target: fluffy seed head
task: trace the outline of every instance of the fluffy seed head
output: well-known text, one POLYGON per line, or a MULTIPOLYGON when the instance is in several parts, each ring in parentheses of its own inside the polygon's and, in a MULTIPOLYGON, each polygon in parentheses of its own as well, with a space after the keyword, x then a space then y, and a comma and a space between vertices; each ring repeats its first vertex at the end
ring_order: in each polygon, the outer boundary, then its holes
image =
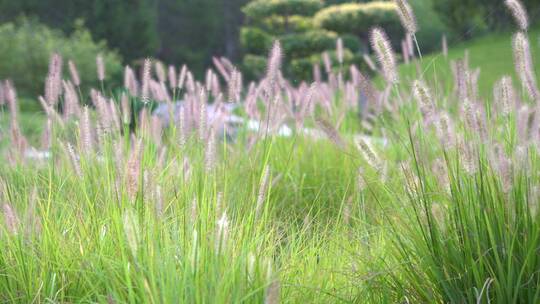
POLYGON ((97 74, 99 82, 100 81, 104 81, 105 79, 105 67, 104 60, 102 55, 98 55, 96 58, 97 74))
POLYGON ((0 82, 0 106, 3 106, 6 102, 5 96, 5 92, 4 87, 2 82, 0 82))
POLYGON ((383 166, 377 155, 368 142, 367 142, 362 138, 360 138, 355 141, 357 147, 362 154, 363 156, 370 166, 374 168, 377 172, 381 172, 383 168, 383 166))
POLYGON ((313 79, 315 83, 320 83, 322 79, 321 72, 321 68, 319 64, 314 64, 313 66, 313 70, 312 75, 313 73, 313 79))
POLYGON ((275 83, 278 77, 279 71, 281 67, 282 53, 281 45, 279 41, 277 39, 274 43, 268 59, 267 73, 267 77, 272 84, 275 83))
POLYGON ((516 96, 514 88, 512 84, 512 78, 509 76, 505 76, 495 84, 494 91, 494 95, 495 99, 499 104, 502 116, 506 116, 510 114, 514 105, 515 105, 515 100, 516 96))
POLYGON ((48 105, 54 105, 57 103, 59 95, 61 94, 62 78, 62 57, 58 54, 53 54, 50 61, 48 74, 46 78, 45 85, 45 99, 48 105))
POLYGON ((223 64, 221 59, 216 57, 213 57, 212 59, 214 65, 220 74, 225 80, 225 81, 229 81, 230 79, 229 71, 226 69, 224 64, 223 64))
POLYGON ((467 96, 467 80, 466 82, 467 67, 465 61, 460 59, 456 61, 452 61, 451 65, 454 78, 454 86, 455 86, 454 90, 457 96, 458 100, 463 101, 467 96))
POLYGON ((396 61, 390 42, 387 37, 385 33, 382 29, 378 28, 374 28, 371 32, 370 40, 380 65, 381 65, 384 78, 385 78, 388 83, 393 84, 397 83, 399 80, 396 68, 396 61))
POLYGON ((28 206, 24 215, 22 223, 21 228, 24 227, 24 231, 26 236, 30 236, 41 233, 41 222, 40 218, 37 213, 38 193, 37 189, 34 187, 32 190, 28 200, 28 206))
POLYGON ((186 65, 183 65, 181 69, 179 74, 177 87, 180 89, 182 89, 184 86, 185 81, 188 70, 186 65))
POLYGON ((65 147, 66 147, 66 151, 69 157, 72 164, 74 170, 77 176, 82 177, 82 172, 79 160, 79 158, 73 146, 69 143, 67 143, 65 147))
POLYGON ((131 109, 130 102, 128 97, 124 92, 121 97, 121 105, 122 117, 122 121, 125 125, 129 125, 131 120, 131 109))
POLYGON ((256 206, 256 213, 257 217, 259 216, 262 211, 263 205, 266 198, 269 182, 270 173, 270 169, 268 165, 266 165, 263 170, 263 173, 262 178, 260 182, 259 189, 256 206))
POLYGON ((339 132, 330 122, 326 120, 321 118, 316 118, 316 122, 318 126, 326 135, 330 140, 332 143, 341 148, 345 148, 345 142, 343 138, 341 136, 339 132))
POLYGON ((228 237, 229 233, 229 221, 226 212, 224 212, 216 224, 217 228, 216 233, 216 250, 220 251, 219 250, 224 247, 227 242, 228 237))
POLYGON ((69 59, 68 63, 70 74, 73 84, 78 87, 79 85, 80 87, 81 82, 78 71, 74 62, 70 60, 69 59))
POLYGON ((223 203, 223 191, 222 193, 221 191, 217 193, 216 198, 215 211, 217 216, 223 212, 224 214, 226 208, 224 208, 223 203))
POLYGON ((462 109, 462 113, 464 116, 464 120, 465 124, 470 131, 478 132, 476 131, 478 131, 476 127, 477 126, 476 122, 476 118, 475 115, 476 109, 472 102, 468 99, 463 100, 462 109))
POLYGON ((338 62, 341 64, 343 64, 344 51, 343 48, 343 40, 340 38, 338 38, 336 44, 336 50, 338 62))
POLYGON ((194 227, 197 220, 198 214, 198 204, 197 197, 195 196, 192 201, 191 204, 190 214, 191 218, 191 223, 194 227))
POLYGON ((471 143, 467 142, 462 138, 460 138, 458 146, 460 161, 466 173, 471 176, 475 174, 478 170, 478 168, 473 147, 471 143))
POLYGON ((185 111, 184 107, 180 107, 179 113, 178 116, 178 132, 179 146, 182 150, 185 146, 186 142, 186 125, 185 127, 186 122, 185 111))
POLYGON ((137 217, 132 211, 127 211, 123 216, 123 225, 124 231, 128 244, 130 250, 133 256, 136 256, 138 251, 139 235, 139 225, 137 217))
POLYGON ((417 194, 419 188, 421 184, 421 181, 412 167, 410 161, 405 161, 407 162, 402 162, 399 166, 405 178, 405 181, 404 188, 408 193, 413 194, 417 194))
POLYGON ((366 180, 365 180, 364 176, 364 172, 363 168, 360 167, 357 172, 357 181, 358 191, 361 192, 365 190, 367 186, 366 180))
POLYGON ((409 64, 410 60, 410 51, 408 50, 408 46, 406 40, 402 40, 401 45, 403 59, 405 64, 409 64))
POLYGON ((278 280, 274 280, 267 288, 265 297, 264 304, 278 304, 280 301, 280 283, 278 280))
POLYGON ((130 66, 126 66, 124 72, 124 87, 127 89, 131 96, 137 96, 138 94, 138 83, 134 73, 130 66))
POLYGON ((46 77, 45 84, 45 100, 47 105, 51 106, 55 104, 57 100, 59 95, 59 91, 57 90, 56 79, 52 76, 50 75, 46 77))
POLYGON ((79 132, 80 140, 82 151, 85 151, 87 153, 93 151, 93 135, 90 118, 88 107, 84 107, 83 111, 82 111, 80 120, 79 125, 79 132))
POLYGON ((418 80, 413 83, 413 91, 414 95, 418 102, 423 115, 425 119, 430 118, 433 114, 434 109, 433 108, 433 100, 429 91, 429 90, 425 84, 418 80))
POLYGON ((231 71, 230 76, 230 78, 228 84, 228 97, 230 102, 238 102, 240 101, 240 97, 242 85, 241 73, 235 69, 235 70, 231 71))
POLYGON ((401 21, 402 25, 406 30, 409 34, 413 34, 417 32, 418 30, 416 19, 414 15, 413 11, 407 0, 394 0, 397 6, 397 11, 401 21))
POLYGON ((6 228, 8 232, 12 234, 16 234, 18 233, 19 225, 19 220, 17 215, 13 209, 9 204, 5 203, 4 205, 3 203, 3 211, 6 228))
POLYGON ((155 64, 155 72, 160 83, 164 83, 166 78, 165 74, 165 70, 163 65, 160 61, 156 61, 155 64))
POLYGON ((372 71, 377 71, 377 68, 375 64, 371 58, 371 57, 364 53, 363 58, 364 61, 372 71))
POLYGON ((506 0, 505 3, 506 7, 508 8, 515 20, 519 28, 523 31, 527 31, 529 23, 528 18, 528 16, 522 4, 519 0, 506 0))
POLYGON ((536 78, 532 67, 533 67, 529 41, 525 33, 521 32, 517 32, 513 38, 513 49, 516 72, 517 72, 523 85, 526 89, 528 94, 531 99, 536 100, 540 97, 540 92, 537 86, 536 82, 536 78))
POLYGON ((144 62, 143 71, 142 77, 143 75, 142 87, 141 98, 144 103, 147 103, 149 100, 149 94, 151 75, 151 60, 147 57, 144 62))
POLYGON ((45 125, 43 129, 41 140, 41 148, 45 150, 51 149, 50 148, 52 144, 52 121, 49 117, 45 123, 45 125))
POLYGON ((141 169, 140 162, 141 164, 140 156, 142 152, 142 140, 139 139, 137 143, 134 146, 130 154, 127 164, 127 191, 128 195, 131 200, 135 199, 137 193, 139 189, 140 175, 141 169))
POLYGON ((324 52, 322 56, 324 67, 325 67, 325 71, 327 74, 328 75, 332 74, 332 61, 328 52, 324 52))
POLYGON ((199 95, 199 114, 198 125, 199 139, 202 143, 203 142, 205 138, 207 129, 207 122, 208 118, 206 101, 207 101, 206 93, 204 89, 205 88, 201 88, 199 95))
POLYGON ((446 35, 443 35, 441 45, 442 43, 442 52, 445 58, 449 57, 448 56, 448 43, 446 35))
POLYGON ((176 70, 174 66, 170 65, 168 68, 168 75, 169 87, 174 90, 177 86, 177 77, 176 70))
POLYGON ((436 177, 439 184, 442 187, 448 192, 450 191, 450 182, 448 174, 448 170, 445 162, 443 158, 439 158, 434 161, 434 162, 431 168, 433 173, 436 177))
POLYGON ((528 206, 531 216, 534 217, 538 215, 540 196, 540 186, 535 185, 530 187, 527 194, 528 198, 527 200, 528 202, 528 206))
POLYGON ((11 114, 11 120, 12 124, 17 122, 18 115, 17 96, 15 89, 11 81, 7 80, 4 84, 3 89, 8 108, 11 114))
POLYGON ((216 148, 215 137, 215 132, 212 127, 209 133, 208 139, 206 143, 205 152, 205 166, 206 172, 210 172, 214 167, 215 165, 216 151, 215 153, 216 148))
POLYGON ((64 119, 67 119, 71 117, 80 113, 79 102, 79 97, 73 85, 70 81, 63 81, 64 93, 64 106, 63 111, 64 119))

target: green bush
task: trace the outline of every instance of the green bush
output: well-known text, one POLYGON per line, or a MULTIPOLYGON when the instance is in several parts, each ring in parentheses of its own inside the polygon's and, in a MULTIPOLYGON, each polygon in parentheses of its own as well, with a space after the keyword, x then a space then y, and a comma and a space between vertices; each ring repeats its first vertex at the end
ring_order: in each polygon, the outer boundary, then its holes
POLYGON ((312 79, 313 64, 313 60, 310 58, 300 58, 291 60, 289 67, 289 72, 293 81, 297 81, 308 80, 312 79))
POLYGON ((253 22, 258 23, 264 28, 273 32, 277 34, 283 34, 293 32, 300 32, 312 30, 314 28, 313 21, 313 17, 307 17, 298 15, 286 16, 282 16, 272 15, 271 17, 265 18, 258 22, 253 22))
MULTIPOLYGON (((322 28, 342 34, 347 33, 362 38, 363 42, 367 42, 368 33, 371 28, 377 25, 386 31, 394 46, 399 50, 401 38, 403 40, 404 33, 396 11, 396 5, 392 2, 375 1, 367 3, 348 3, 330 6, 320 11, 315 15, 314 20, 315 25, 322 28)), ((450 33, 442 21, 440 16, 434 10, 432 0, 409 0, 419 23, 419 30, 417 36, 423 50, 429 52, 440 48, 441 37, 444 35, 450 36, 450 33)), ((356 46, 347 45, 347 40, 344 35, 344 42, 347 47, 352 50, 362 49, 364 46, 360 45, 356 46)))
MULTIPOLYGON (((324 62, 322 53, 318 53, 305 58, 292 59, 287 67, 287 71, 293 81, 299 82, 302 81, 309 81, 313 80, 313 65, 318 64, 323 70, 324 62)), ((352 53, 350 49, 344 48, 343 58, 344 60, 342 68, 339 66, 336 50, 326 51, 333 63, 334 72, 336 72, 341 68, 345 75, 347 77, 349 66, 353 64, 363 68, 364 64, 362 57, 358 54, 352 53)))
MULTIPOLYGON (((378 26, 386 31, 394 46, 399 50, 401 38, 403 40, 404 33, 396 11, 396 5, 392 2, 388 2, 377 1, 366 3, 349 3, 330 6, 322 10, 314 16, 316 26, 342 34, 349 33, 361 38, 366 42, 370 28, 378 26)), ((419 23, 419 31, 417 34, 418 39, 421 44, 422 50, 427 51, 439 50, 441 37, 449 34, 439 15, 434 10, 432 0, 409 0, 419 23)), ((364 47, 360 45, 356 47, 348 46, 352 51, 364 47)), ((347 41, 344 36, 344 42, 347 46, 347 41)))
POLYGON ((243 12, 250 18, 255 19, 267 17, 273 15, 285 15, 283 16, 298 15, 308 16, 312 15, 322 8, 323 4, 322 0, 256 0, 248 4, 243 8, 243 12))
POLYGON ((314 17, 316 26, 332 31, 340 33, 351 33, 363 38, 367 38, 370 28, 377 26, 384 28, 390 37, 401 37, 403 32, 396 10, 396 5, 392 2, 375 1, 368 3, 349 3, 331 6, 321 10, 314 17))
POLYGON ((243 59, 242 65, 248 79, 252 79, 259 78, 265 73, 266 69, 267 61, 266 57, 252 54, 246 54, 243 59))
MULTIPOLYGON (((336 47, 336 42, 340 36, 334 31, 328 29, 317 27, 313 16, 318 10, 323 8, 322 1, 308 0, 254 0, 247 4, 243 9, 248 18, 248 25, 241 30, 241 43, 247 55, 243 61, 243 68, 247 73, 246 78, 251 79, 262 76, 266 67, 266 59, 271 43, 275 40, 280 40, 283 51, 283 73, 295 80, 308 80, 312 78, 313 64, 322 62, 321 53, 326 52, 333 53, 336 47)), ((358 36, 353 33, 345 32, 342 38, 346 57, 353 58, 356 53, 364 50, 366 44, 361 42, 358 36)), ((376 16, 379 12, 375 10, 373 5, 367 5, 368 12, 376 16)), ((394 9, 393 13, 397 19, 395 12, 395 6, 391 5, 394 9)), ((399 20, 395 19, 400 29, 399 20)), ((345 65, 352 63, 346 60, 345 65)), ((384 18, 373 19, 379 21, 384 18)))
POLYGON ((332 32, 321 30, 315 30, 303 33, 297 33, 286 35, 281 38, 282 47, 286 55, 293 58, 306 57, 314 53, 319 53, 329 49, 334 49, 338 35, 332 32))
POLYGON ((258 54, 262 54, 268 51, 272 44, 273 38, 267 33, 263 30, 259 28, 253 27, 242 27, 240 34, 240 41, 243 48, 245 52, 250 53, 258 54))
MULTIPOLYGON (((75 31, 67 38, 61 31, 53 30, 35 21, 26 19, 21 19, 14 23, 7 23, 0 26, 0 74, 0 79, 13 79, 20 96, 35 97, 43 94, 44 80, 48 70, 48 66, 51 54, 58 53, 64 58, 65 64, 68 60, 72 60, 76 63, 83 85, 97 85, 96 62, 96 54, 101 54, 105 62, 108 80, 118 79, 122 71, 121 59, 116 53, 108 50, 104 42, 94 42, 89 31, 83 27, 82 22, 77 22, 75 31)), ((64 72, 66 78, 68 74, 66 63, 64 72)))
POLYGON ((342 34, 344 35, 340 35, 342 39, 344 47, 348 49, 352 52, 355 53, 360 51, 364 49, 366 46, 361 43, 359 39, 355 35, 349 34, 342 34))

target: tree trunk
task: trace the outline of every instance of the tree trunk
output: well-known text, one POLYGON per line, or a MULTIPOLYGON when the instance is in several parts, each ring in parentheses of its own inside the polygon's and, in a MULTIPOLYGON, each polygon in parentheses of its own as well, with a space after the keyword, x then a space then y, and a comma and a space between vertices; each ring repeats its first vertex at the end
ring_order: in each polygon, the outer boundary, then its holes
POLYGON ((238 48, 239 40, 238 38, 239 34, 239 28, 243 21, 243 17, 240 8, 246 0, 222 0, 224 19, 223 29, 224 33, 224 56, 234 61, 239 57, 239 46, 238 48))

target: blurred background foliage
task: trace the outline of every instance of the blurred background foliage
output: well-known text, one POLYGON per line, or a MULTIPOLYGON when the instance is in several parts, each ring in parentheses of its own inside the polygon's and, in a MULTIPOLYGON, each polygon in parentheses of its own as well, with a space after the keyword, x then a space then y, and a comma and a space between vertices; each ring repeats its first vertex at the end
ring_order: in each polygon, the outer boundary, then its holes
POLYGON ((20 17, 17 21, 0 24, 0 79, 12 79, 17 86, 19 93, 24 95, 33 94, 42 94, 45 83, 45 76, 48 70, 51 54, 56 53, 60 54, 66 62, 64 73, 70 73, 67 69, 67 60, 76 62, 83 87, 98 86, 98 82, 96 70, 96 55, 100 54, 103 59, 108 77, 115 82, 120 78, 123 69, 120 55, 116 51, 112 51, 107 48, 105 41, 95 42, 90 32, 85 28, 81 20, 76 21, 74 29, 68 36, 60 30, 50 28, 38 22, 34 19, 28 19, 20 17))
MULTIPOLYGON (((341 37, 344 43, 344 69, 349 64, 365 65, 361 57, 370 50, 366 39, 372 26, 383 26, 388 33, 396 50, 400 50, 404 35, 392 1, 301 0, 16 0, 0 0, 0 79, 12 78, 22 95, 34 96, 42 93, 43 83, 50 54, 55 51, 76 62, 84 82, 91 84, 95 83, 95 54, 102 54, 106 60, 109 83, 120 82, 122 65, 129 64, 138 67, 144 57, 149 56, 177 66, 187 64, 200 78, 212 64, 212 56, 225 56, 238 65, 249 79, 264 74, 267 53, 274 40, 280 39, 285 54, 284 71, 292 81, 311 80, 313 64, 324 65, 321 54, 325 52, 336 61, 335 48, 337 38, 341 37)), ((409 0, 415 11, 420 27, 418 38, 422 50, 427 53, 440 50, 442 35, 448 36, 449 43, 475 38, 488 32, 509 30, 511 23, 502 1, 484 0, 409 0)), ((533 23, 540 14, 540 3, 536 0, 524 0, 533 23)))

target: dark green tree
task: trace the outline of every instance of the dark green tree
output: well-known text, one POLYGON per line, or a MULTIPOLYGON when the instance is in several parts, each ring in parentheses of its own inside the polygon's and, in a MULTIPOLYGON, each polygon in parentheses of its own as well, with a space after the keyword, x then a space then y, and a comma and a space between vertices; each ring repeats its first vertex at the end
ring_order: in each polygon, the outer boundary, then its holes
MULTIPOLYGON (((468 39, 485 33, 490 30, 497 30, 514 28, 514 24, 512 18, 504 5, 504 1, 484 0, 454 0, 450 1, 444 0, 433 0, 434 7, 448 27, 454 30, 459 39, 468 39)), ((531 18, 529 18, 532 23, 538 22, 536 16, 540 15, 540 2, 537 0, 521 0, 531 18)))
POLYGON ((212 56, 223 56, 233 59, 237 59, 239 54, 238 43, 239 27, 243 20, 243 16, 240 9, 248 0, 161 0, 158 7, 159 18, 158 23, 159 35, 161 43, 158 53, 158 57, 163 60, 177 65, 187 63, 198 74, 202 74, 205 68, 212 64, 212 56))

